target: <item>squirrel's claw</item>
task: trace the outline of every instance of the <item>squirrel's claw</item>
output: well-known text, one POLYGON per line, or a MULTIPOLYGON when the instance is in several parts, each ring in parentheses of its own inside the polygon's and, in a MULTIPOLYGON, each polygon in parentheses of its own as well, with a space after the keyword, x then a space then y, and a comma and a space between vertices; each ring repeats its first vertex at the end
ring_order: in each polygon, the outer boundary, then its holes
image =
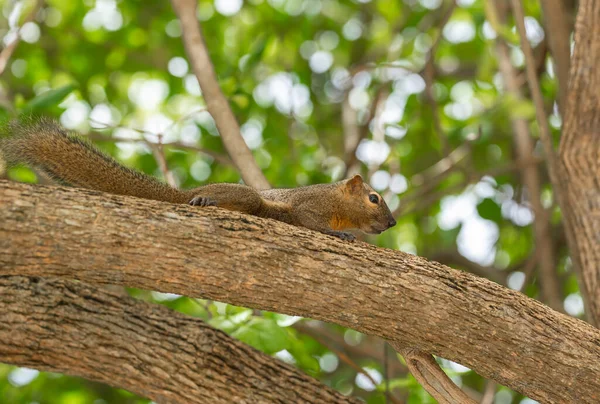
POLYGON ((345 232, 335 231, 326 231, 328 232, 324 232, 324 233, 341 239, 347 241, 353 241, 355 240, 355 236, 353 234, 345 232))
POLYGON ((217 202, 207 197, 197 196, 196 196, 190 200, 189 205, 194 206, 206 207, 209 206, 217 206, 217 202))

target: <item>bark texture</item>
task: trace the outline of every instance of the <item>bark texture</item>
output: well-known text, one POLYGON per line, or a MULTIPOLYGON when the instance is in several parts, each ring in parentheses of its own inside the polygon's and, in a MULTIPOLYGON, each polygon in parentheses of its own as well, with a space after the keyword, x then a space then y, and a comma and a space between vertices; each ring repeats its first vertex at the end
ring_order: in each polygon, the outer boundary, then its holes
POLYGON ((329 321, 395 342, 402 346, 437 355, 460 363, 489 378, 542 402, 597 403, 600 399, 600 331, 584 322, 556 312, 536 301, 492 282, 415 256, 358 242, 350 243, 286 224, 213 208, 198 208, 103 194, 95 191, 17 184, 0 181, 0 275, 50 276, 79 279, 88 283, 117 284, 212 299, 243 306, 329 321))
POLYGON ((571 64, 568 102, 559 153, 560 161, 559 176, 563 193, 561 209, 564 215, 571 255, 580 271, 582 293, 588 298, 586 300, 593 324, 600 326, 600 67, 600 2, 592 0, 580 0, 575 32, 575 46, 571 64))
POLYGON ((161 403, 256 403, 327 402, 348 403, 357 401, 321 384, 295 368, 255 350, 196 319, 170 310, 161 305, 153 305, 78 282, 52 279, 0 276, 0 361, 38 369, 75 375, 126 389, 161 403))

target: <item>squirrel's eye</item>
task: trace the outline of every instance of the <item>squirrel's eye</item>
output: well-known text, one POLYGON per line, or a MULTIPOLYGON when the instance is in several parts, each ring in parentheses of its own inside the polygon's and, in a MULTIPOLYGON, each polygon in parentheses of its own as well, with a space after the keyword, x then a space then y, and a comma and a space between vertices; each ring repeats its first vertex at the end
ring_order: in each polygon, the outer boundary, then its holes
POLYGON ((380 203, 379 202, 379 199, 377 195, 375 194, 370 194, 369 197, 370 202, 376 204, 380 203))

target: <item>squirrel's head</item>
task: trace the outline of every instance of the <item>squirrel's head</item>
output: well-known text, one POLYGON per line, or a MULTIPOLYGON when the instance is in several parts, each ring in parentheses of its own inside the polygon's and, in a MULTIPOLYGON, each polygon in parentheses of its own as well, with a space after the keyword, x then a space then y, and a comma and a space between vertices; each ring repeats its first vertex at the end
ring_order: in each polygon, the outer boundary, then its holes
POLYGON ((342 182, 344 192, 351 200, 357 202, 352 204, 349 214, 356 227, 366 233, 378 234, 397 224, 389 208, 384 200, 372 187, 365 183, 360 175, 355 176, 342 182))

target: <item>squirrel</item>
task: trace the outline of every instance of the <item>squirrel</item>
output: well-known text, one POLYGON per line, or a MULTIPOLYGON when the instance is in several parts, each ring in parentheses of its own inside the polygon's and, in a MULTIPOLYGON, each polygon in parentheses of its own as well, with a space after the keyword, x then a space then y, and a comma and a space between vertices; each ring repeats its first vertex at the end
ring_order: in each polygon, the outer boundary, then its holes
POLYGON ((42 118, 37 120, 13 121, 6 124, 0 134, 0 152, 9 165, 25 163, 40 170, 62 184, 97 190, 109 193, 202 207, 215 206, 260 217, 273 219, 351 241, 355 239, 354 235, 343 230, 357 229, 370 234, 378 234, 393 226, 396 222, 383 198, 357 175, 352 178, 329 184, 319 184, 286 189, 257 190, 247 185, 228 183, 214 183, 187 190, 177 189, 152 177, 122 165, 79 136, 69 133, 53 120, 42 118))

